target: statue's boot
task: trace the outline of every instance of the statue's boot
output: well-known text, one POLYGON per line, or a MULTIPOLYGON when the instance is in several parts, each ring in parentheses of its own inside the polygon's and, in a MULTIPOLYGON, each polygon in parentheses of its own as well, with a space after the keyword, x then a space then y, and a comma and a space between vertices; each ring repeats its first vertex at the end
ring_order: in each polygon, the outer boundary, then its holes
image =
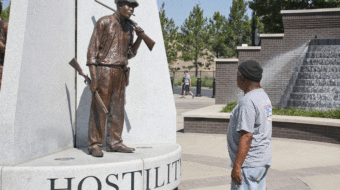
POLYGON ((128 147, 122 143, 121 142, 113 145, 107 145, 106 147, 106 151, 109 152, 115 152, 130 153, 134 152, 135 150, 134 148, 128 147))
POLYGON ((89 154, 90 154, 95 157, 103 157, 103 152, 101 147, 99 146, 95 146, 94 148, 90 149, 89 150, 89 154))

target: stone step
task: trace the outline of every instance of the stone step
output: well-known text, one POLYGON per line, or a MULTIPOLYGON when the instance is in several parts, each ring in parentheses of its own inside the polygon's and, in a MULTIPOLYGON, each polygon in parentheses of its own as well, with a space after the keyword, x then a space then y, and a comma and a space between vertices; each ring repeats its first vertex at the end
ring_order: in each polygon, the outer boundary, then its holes
POLYGON ((308 51, 309 52, 336 52, 340 51, 340 45, 310 45, 308 51))
POLYGON ((308 58, 304 60, 303 65, 340 65, 340 58, 308 58))
POLYGON ((307 52, 306 54, 306 58, 340 58, 340 52, 307 52))
POLYGON ((340 101, 340 96, 339 94, 327 93, 307 93, 301 92, 303 93, 291 93, 290 95, 290 99, 293 100, 302 100, 319 101, 340 101))
POLYGON ((310 46, 318 46, 322 45, 320 46, 329 45, 340 45, 340 39, 312 39, 310 43, 310 46))
POLYGON ((318 101, 302 100, 298 100, 290 99, 288 102, 288 107, 296 108, 300 107, 311 108, 311 109, 316 108, 322 108, 335 109, 339 109, 340 107, 340 101, 318 101))
POLYGON ((300 72, 298 75, 298 79, 340 79, 340 72, 300 72))
POLYGON ((289 99, 287 107, 306 109, 319 109, 323 110, 340 108, 340 39, 313 39, 308 47, 308 51, 301 67, 294 87, 289 99))
POLYGON ((340 65, 302 65, 300 71, 301 72, 340 72, 340 65))
POLYGON ((297 86, 293 87, 293 93, 303 93, 328 93, 339 94, 340 92, 340 86, 297 86))
POLYGON ((296 82, 295 86, 340 86, 340 80, 336 79, 297 79, 296 82))

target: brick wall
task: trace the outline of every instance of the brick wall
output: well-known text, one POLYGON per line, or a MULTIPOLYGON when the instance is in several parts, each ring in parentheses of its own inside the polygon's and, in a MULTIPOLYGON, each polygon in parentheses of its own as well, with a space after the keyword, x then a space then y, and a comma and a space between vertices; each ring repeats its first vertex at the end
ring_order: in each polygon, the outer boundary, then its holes
POLYGON ((277 122, 273 122, 273 131, 272 136, 275 137, 298 139, 316 141, 323 142, 340 144, 340 128, 338 127, 329 126, 313 125, 305 124, 289 123, 277 122))
POLYGON ((185 129, 184 127, 184 132, 189 133, 200 133, 219 134, 226 134, 227 132, 227 127, 229 123, 229 119, 225 119, 205 118, 191 118, 185 117, 184 119, 184 123, 185 129))
MULTIPOLYGON (((251 59, 258 61, 264 70, 263 77, 261 84, 264 89, 270 98, 274 107, 280 107, 284 106, 285 99, 292 81, 292 77, 301 63, 302 57, 311 39, 317 38, 322 39, 329 39, 340 38, 340 9, 322 9, 324 10, 300 11, 282 11, 282 15, 284 27, 284 35, 261 36, 261 50, 252 50, 251 48, 238 48, 238 64, 251 59)), ((231 73, 236 73, 237 69, 236 65, 232 67, 221 66, 217 59, 216 66, 216 78, 220 78, 216 82, 216 90, 219 88, 220 90, 216 92, 216 104, 226 104, 230 99, 231 101, 240 100, 242 96, 239 96, 239 91, 235 89, 236 87, 236 75, 224 76, 219 76, 231 73), (219 69, 225 70, 219 73, 219 69)))
POLYGON ((237 87, 236 81, 237 73, 236 74, 238 60, 236 59, 237 60, 226 61, 222 60, 216 61, 216 78, 215 76, 216 83, 216 87, 215 104, 224 104, 225 102, 236 101, 237 101, 237 96, 240 92, 240 91, 237 87), (224 82, 227 81, 229 82, 224 82))
MULTIPOLYGON (((273 121, 272 137, 276 137, 285 138, 305 140, 333 143, 340 144, 340 127, 319 125, 280 122, 273 121)), ((198 133, 221 134, 227 134, 227 128, 229 124, 229 119, 203 118, 184 118, 184 132, 193 133, 198 133)))

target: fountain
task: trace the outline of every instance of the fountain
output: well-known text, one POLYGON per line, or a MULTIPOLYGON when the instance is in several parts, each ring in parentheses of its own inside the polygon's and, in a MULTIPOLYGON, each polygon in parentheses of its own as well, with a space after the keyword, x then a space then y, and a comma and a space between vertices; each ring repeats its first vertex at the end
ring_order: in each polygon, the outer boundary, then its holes
POLYGON ((225 104, 232 101, 239 101, 241 98, 235 81, 237 68, 240 63, 250 59, 258 61, 264 70, 261 85, 267 93, 272 103, 273 107, 280 108, 296 108, 312 110, 327 110, 340 108, 339 91, 340 93, 340 56, 339 54, 340 46, 340 8, 330 8, 326 9, 294 10, 281 10, 284 29, 284 33, 278 34, 260 34, 261 41, 260 46, 237 47, 238 59, 216 59, 216 104, 225 104))
POLYGON ((340 84, 340 39, 313 39, 310 43, 307 53, 299 72, 295 85, 288 101, 288 107, 291 108, 307 109, 312 110, 323 110, 336 109, 340 108, 339 100, 340 84))

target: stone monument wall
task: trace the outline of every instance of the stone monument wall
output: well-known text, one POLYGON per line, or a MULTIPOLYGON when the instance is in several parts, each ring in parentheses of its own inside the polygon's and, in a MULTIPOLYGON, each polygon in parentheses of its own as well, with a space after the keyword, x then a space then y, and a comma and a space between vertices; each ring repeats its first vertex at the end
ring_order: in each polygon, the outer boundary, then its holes
MULTIPOLYGON (((273 106, 279 107, 282 106, 287 94, 287 88, 290 84, 294 74, 310 41, 315 38, 328 39, 340 38, 340 8, 332 8, 330 9, 296 10, 289 10, 281 11, 284 27, 284 34, 265 34, 260 35, 261 41, 261 47, 238 47, 238 64, 251 59, 258 61, 264 69, 263 77, 261 84, 271 99, 273 106)), ((236 79, 226 75, 218 75, 222 71, 217 71, 216 80, 216 104, 226 104, 227 102, 240 100, 239 91, 235 89, 236 83, 236 79), (223 88, 223 91, 217 91, 223 88)), ((217 68, 227 69, 223 61, 217 61, 217 68)), ((237 66, 228 69, 226 73, 236 73, 237 66)))
POLYGON ((53 1, 33 0, 22 0, 18 1, 12 1, 7 42, 2 85, 0 95, 0 165, 4 166, 16 164, 58 152, 73 147, 73 140, 75 113, 75 70, 68 64, 75 54, 75 6, 74 1, 64 0, 53 1))

